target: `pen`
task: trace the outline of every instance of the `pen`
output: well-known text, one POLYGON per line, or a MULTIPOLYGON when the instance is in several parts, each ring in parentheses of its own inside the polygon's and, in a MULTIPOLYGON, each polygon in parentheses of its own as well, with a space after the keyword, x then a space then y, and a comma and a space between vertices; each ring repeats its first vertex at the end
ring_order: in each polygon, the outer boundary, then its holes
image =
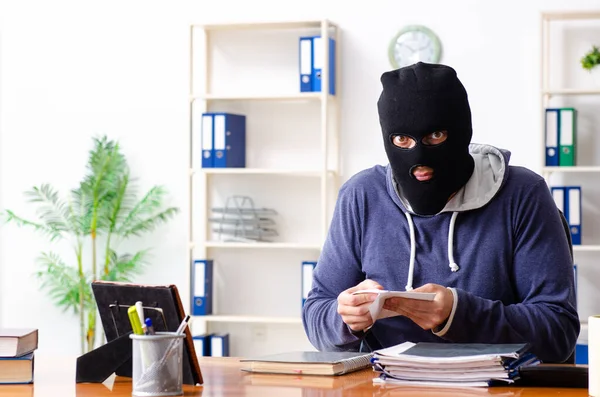
POLYGON ((154 335, 155 333, 153 328, 152 321, 150 318, 146 318, 145 321, 145 325, 147 332, 148 335, 154 335))
POLYGON ((145 319, 143 305, 141 301, 137 301, 135 304, 136 310, 139 317, 140 323, 140 324, 144 324, 144 317, 145 319))
POLYGON ((184 331, 190 319, 190 315, 186 315, 182 322, 179 326, 176 332, 176 334, 182 334, 184 331))
POLYGON ((142 329, 141 323, 138 316, 136 307, 131 305, 128 309, 128 315, 132 328, 133 333, 137 335, 143 335, 144 333, 142 329))

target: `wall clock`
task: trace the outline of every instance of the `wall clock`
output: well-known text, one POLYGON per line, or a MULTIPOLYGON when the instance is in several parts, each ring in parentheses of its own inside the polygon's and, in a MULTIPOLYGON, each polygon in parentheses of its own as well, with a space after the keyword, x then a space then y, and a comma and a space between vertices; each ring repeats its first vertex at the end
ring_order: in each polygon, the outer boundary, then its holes
POLYGON ((410 25, 401 29, 392 39, 389 46, 389 57, 391 65, 395 68, 407 66, 418 62, 433 63, 438 63, 441 57, 441 43, 438 37, 433 31, 426 27, 421 25, 410 25))

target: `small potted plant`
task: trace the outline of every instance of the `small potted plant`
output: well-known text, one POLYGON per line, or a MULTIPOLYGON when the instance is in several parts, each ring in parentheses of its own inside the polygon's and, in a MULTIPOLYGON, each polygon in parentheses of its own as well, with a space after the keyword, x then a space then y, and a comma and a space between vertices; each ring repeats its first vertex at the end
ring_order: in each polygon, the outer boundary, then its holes
POLYGON ((600 87, 600 67, 597 66, 600 64, 600 51, 597 46, 593 46, 591 50, 586 53, 581 59, 581 64, 584 69, 590 72, 590 73, 600 87))

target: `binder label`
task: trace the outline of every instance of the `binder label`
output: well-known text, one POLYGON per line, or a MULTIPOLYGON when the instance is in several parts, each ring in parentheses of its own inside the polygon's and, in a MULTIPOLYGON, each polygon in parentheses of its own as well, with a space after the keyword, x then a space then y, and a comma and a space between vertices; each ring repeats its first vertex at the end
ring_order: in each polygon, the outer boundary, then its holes
POLYGON ((569 202, 569 223, 572 225, 580 225, 581 223, 580 195, 580 189, 570 188, 568 194, 569 194, 568 198, 569 202))
POLYGON ((313 67, 315 70, 320 69, 322 69, 324 65, 323 46, 323 41, 321 37, 314 37, 313 42, 313 67))
POLYGON ((300 40, 300 74, 303 75, 303 82, 309 82, 309 77, 311 73, 311 68, 312 50, 311 41, 307 39, 300 40))
POLYGON ((214 121, 215 125, 214 144, 215 150, 224 150, 226 145, 225 126, 225 115, 215 115, 215 119, 214 121))
POLYGON ((568 110, 563 110, 561 113, 561 119, 560 123, 561 129, 560 140, 560 144, 569 146, 573 145, 574 141, 573 136, 573 112, 568 110))
POLYGON ((206 276, 206 266, 204 262, 199 262, 195 264, 194 281, 194 297, 202 297, 206 296, 205 284, 206 276))

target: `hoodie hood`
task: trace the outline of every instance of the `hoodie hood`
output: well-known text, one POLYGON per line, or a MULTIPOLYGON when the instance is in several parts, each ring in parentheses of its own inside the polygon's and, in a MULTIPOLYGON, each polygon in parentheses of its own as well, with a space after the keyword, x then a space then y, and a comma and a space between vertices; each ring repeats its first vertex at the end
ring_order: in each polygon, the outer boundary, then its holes
MULTIPOLYGON (((474 160, 474 170, 469 180, 448 202, 444 208, 436 215, 444 213, 452 213, 448 231, 448 243, 447 252, 449 267, 452 272, 457 272, 460 268, 454 259, 454 237, 456 220, 459 213, 480 208, 489 203, 501 189, 508 176, 509 168, 510 152, 496 148, 490 145, 480 144, 469 144, 469 151, 474 160)), ((392 170, 389 165, 386 171, 387 189, 394 202, 401 208, 405 215, 409 226, 410 240, 410 251, 409 270, 405 289, 409 291, 413 289, 413 277, 416 252, 416 240, 414 223, 411 216, 419 216, 412 211, 408 202, 403 196, 392 175, 392 170)))
MULTIPOLYGON (((509 151, 497 148, 490 145, 473 143, 469 145, 469 151, 474 160, 475 167, 471 177, 463 187, 459 190, 439 213, 450 212, 461 212, 468 211, 480 208, 488 204, 500 190, 508 176, 509 168, 508 166, 511 154, 509 151)), ((403 196, 398 185, 394 180, 391 167, 388 165, 386 170, 387 178, 388 192, 397 205, 399 205, 404 212, 419 216, 413 212, 408 202, 403 196)))

